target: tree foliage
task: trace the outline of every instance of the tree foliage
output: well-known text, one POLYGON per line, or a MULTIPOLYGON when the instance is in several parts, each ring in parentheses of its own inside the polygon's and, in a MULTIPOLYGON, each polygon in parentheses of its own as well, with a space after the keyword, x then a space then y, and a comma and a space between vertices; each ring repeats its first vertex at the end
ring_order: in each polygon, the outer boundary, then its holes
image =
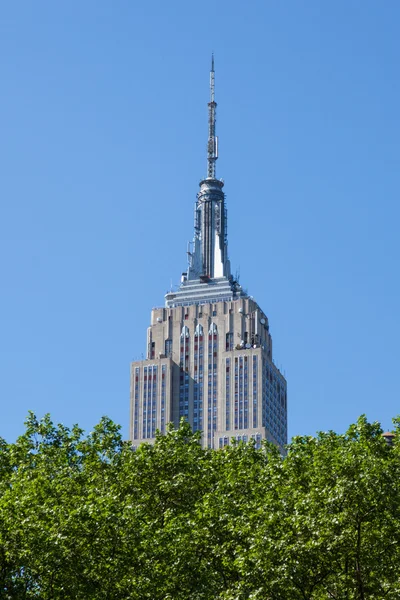
POLYGON ((395 420, 396 437, 393 447, 387 446, 378 423, 371 424, 362 416, 343 436, 332 432, 294 439, 283 459, 275 447, 267 443, 259 451, 250 443, 230 446, 220 451, 203 450, 198 437, 184 421, 177 431, 171 427, 165 436, 158 436, 154 445, 143 444, 135 451, 121 438, 119 427, 105 417, 87 437, 77 425, 71 429, 53 424, 49 416, 39 421, 32 413, 27 420, 25 433, 12 445, 0 439, 0 598, 16 600, 188 600, 236 600, 247 599, 292 600, 355 600, 378 599, 397 600, 400 596, 400 444, 400 420, 395 420))

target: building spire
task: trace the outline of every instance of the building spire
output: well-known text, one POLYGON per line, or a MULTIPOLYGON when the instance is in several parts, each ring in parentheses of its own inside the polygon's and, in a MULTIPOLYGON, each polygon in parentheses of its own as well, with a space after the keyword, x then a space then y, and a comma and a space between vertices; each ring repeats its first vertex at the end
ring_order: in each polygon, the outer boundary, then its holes
POLYGON ((212 54, 212 58, 210 76, 210 101, 214 103, 215 97, 214 99, 215 85, 215 80, 214 61, 214 54, 212 54))
POLYGON ((208 104, 208 134, 207 157, 207 179, 215 179, 216 172, 215 169, 215 164, 218 157, 218 139, 215 134, 216 116, 216 109, 217 105, 215 101, 215 81, 214 60, 214 56, 212 53, 212 58, 210 76, 210 101, 208 104))
POLYGON ((207 176, 199 182, 200 187, 195 205, 194 234, 193 243, 188 246, 188 270, 182 274, 181 286, 178 292, 171 292, 166 295, 166 307, 176 306, 178 296, 184 298, 181 302, 186 302, 188 298, 192 299, 191 293, 198 294, 197 299, 216 298, 216 286, 218 286, 218 293, 220 298, 233 297, 239 297, 242 293, 241 289, 231 276, 230 263, 228 256, 227 233, 227 210, 225 206, 224 181, 216 178, 215 163, 218 157, 218 144, 215 132, 216 115, 215 88, 214 55, 212 55, 210 77, 210 99, 208 103, 208 122, 209 126, 207 152, 207 176), (207 293, 202 283, 214 282, 207 293), (190 287, 200 285, 200 289, 190 287))

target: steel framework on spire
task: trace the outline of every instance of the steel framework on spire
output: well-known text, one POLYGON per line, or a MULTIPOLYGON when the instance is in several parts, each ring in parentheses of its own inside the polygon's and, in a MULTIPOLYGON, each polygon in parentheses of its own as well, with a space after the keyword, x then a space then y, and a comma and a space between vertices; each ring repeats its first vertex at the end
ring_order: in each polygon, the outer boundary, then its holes
POLYGON ((218 157, 218 138, 215 134, 216 120, 216 109, 217 105, 215 101, 215 82, 214 59, 214 55, 212 55, 212 59, 210 75, 210 101, 208 104, 208 134, 207 157, 207 178, 211 179, 215 179, 216 173, 216 166, 215 164, 218 157))

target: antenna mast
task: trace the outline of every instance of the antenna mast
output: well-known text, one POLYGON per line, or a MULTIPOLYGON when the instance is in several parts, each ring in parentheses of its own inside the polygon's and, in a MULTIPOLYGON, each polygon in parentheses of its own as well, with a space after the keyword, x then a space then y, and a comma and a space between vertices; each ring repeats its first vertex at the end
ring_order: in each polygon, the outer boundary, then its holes
POLYGON ((215 167, 215 163, 218 157, 218 139, 215 134, 216 114, 216 109, 217 105, 215 101, 215 83, 214 60, 214 56, 212 53, 212 59, 210 75, 210 101, 208 104, 208 134, 207 157, 207 178, 215 179, 216 170, 215 167))

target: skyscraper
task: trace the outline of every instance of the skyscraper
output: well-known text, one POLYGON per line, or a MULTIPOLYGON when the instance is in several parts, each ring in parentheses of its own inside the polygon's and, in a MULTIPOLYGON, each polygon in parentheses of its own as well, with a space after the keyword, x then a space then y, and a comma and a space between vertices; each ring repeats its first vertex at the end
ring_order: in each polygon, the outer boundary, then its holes
POLYGON ((287 442, 287 403, 286 380, 274 363, 272 356, 272 340, 267 317, 253 298, 248 296, 231 273, 227 243, 227 213, 222 179, 216 179, 216 161, 218 157, 218 139, 216 135, 216 113, 214 59, 212 60, 208 115, 207 176, 201 182, 195 205, 194 238, 188 250, 188 269, 182 274, 179 288, 166 294, 164 307, 153 309, 147 336, 147 358, 131 364, 131 402, 130 435, 133 445, 154 439, 157 428, 164 434, 168 421, 178 425, 181 418, 186 418, 194 430, 201 430, 203 446, 220 449, 234 439, 246 441, 253 438, 258 447, 264 437, 282 448, 287 442))

